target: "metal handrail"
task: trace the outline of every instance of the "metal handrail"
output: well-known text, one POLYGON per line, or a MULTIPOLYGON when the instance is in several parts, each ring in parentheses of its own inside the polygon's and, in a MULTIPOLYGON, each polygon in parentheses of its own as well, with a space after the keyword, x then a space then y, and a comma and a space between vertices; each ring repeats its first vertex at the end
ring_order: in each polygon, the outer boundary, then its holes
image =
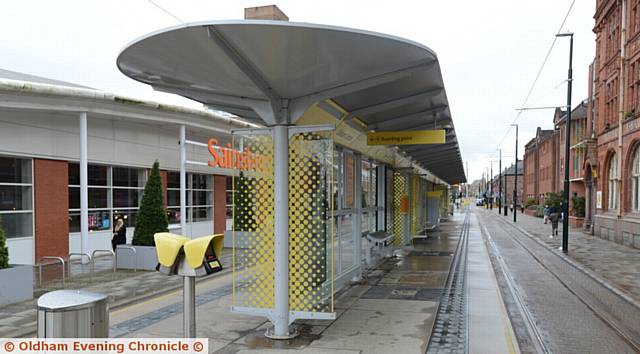
MULTIPOLYGON (((93 277, 94 269, 94 265, 93 260, 90 254, 86 253, 78 252, 72 252, 74 253, 69 253, 68 257, 69 263, 68 261, 68 265, 70 268, 71 262, 71 257, 74 256, 80 256, 81 261, 82 261, 82 257, 86 256, 88 258, 90 266, 90 275, 91 279, 93 277)), ((69 268, 69 278, 71 276, 71 272, 69 268)))
MULTIPOLYGON (((42 260, 47 259, 55 260, 60 261, 60 262, 62 266, 62 284, 64 288, 65 282, 65 262, 63 258, 62 257, 54 256, 44 256, 39 259, 39 286, 42 286, 42 260)), ((53 264, 55 263, 51 263, 49 264, 53 264)))
MULTIPOLYGON (((128 250, 133 252, 134 264, 134 272, 137 272, 137 252, 135 248, 131 246, 123 245, 117 245, 116 248, 116 257, 117 257, 117 253, 118 249, 123 249, 128 250)), ((117 258, 116 258, 116 262, 117 262, 117 258)))
POLYGON ((112 250, 105 250, 97 249, 93 251, 91 255, 95 266, 95 257, 96 253, 106 253, 110 254, 112 258, 112 264, 114 274, 116 271, 116 255, 114 251, 112 250))

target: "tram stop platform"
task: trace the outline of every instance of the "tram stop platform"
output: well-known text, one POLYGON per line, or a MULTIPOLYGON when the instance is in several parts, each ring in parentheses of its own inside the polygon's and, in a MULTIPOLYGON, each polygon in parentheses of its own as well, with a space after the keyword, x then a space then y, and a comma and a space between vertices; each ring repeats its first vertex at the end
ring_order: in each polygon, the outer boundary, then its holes
MULTIPOLYGON (((231 313, 232 295, 232 275, 228 274, 197 283, 197 337, 209 339, 209 351, 213 353, 277 353, 294 350, 306 353, 450 353, 462 352, 477 353, 516 353, 518 350, 476 218, 472 213, 457 212, 427 239, 416 241, 415 246, 395 250, 395 257, 383 259, 374 267, 368 270, 363 280, 350 285, 336 294, 335 307, 337 318, 333 320, 299 320, 294 323, 301 335, 292 340, 269 340, 263 334, 270 324, 265 318, 231 313)), ((113 311, 111 315, 111 337, 180 337, 182 333, 182 293, 177 291, 169 294, 113 311)))

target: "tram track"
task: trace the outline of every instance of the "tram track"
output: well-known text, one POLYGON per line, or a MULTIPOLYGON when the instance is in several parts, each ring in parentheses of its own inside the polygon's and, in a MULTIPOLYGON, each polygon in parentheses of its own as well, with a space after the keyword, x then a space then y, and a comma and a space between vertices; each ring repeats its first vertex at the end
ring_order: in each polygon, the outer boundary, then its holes
MULTIPOLYGON (((623 294, 613 288, 589 272, 549 247, 541 241, 518 226, 499 218, 483 215, 483 219, 492 221, 502 226, 502 229, 510 234, 510 240, 519 247, 520 251, 530 256, 535 262, 537 266, 542 268, 560 284, 596 318, 601 320, 618 339, 623 342, 633 351, 640 353, 640 307, 623 294)), ((504 276, 505 282, 523 318, 530 337, 538 353, 553 353, 552 347, 545 338, 545 333, 550 333, 540 328, 541 321, 527 303, 526 294, 518 284, 505 258, 484 222, 482 226, 489 247, 494 254, 498 265, 504 276)), ((560 338, 561 341, 580 340, 579 338, 560 338)))

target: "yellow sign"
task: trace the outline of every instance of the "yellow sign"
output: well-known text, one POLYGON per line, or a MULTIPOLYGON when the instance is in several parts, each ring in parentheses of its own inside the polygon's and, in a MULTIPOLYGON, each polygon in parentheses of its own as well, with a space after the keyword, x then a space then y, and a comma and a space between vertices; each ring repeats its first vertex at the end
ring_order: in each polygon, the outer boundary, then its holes
POLYGON ((373 132, 369 132, 367 135, 367 145, 402 145, 425 144, 445 144, 445 130, 417 130, 415 131, 395 131, 373 132))
POLYGON ((434 197, 441 197, 442 193, 442 191, 440 190, 436 191, 428 191, 427 193, 427 197, 431 198, 434 197))

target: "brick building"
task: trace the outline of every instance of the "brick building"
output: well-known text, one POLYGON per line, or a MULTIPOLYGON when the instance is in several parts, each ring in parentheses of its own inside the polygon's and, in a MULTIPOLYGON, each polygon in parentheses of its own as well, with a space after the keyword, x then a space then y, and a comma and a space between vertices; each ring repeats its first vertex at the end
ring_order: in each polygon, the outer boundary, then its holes
MULTIPOLYGON (((565 141, 567 112, 558 108, 554 111, 554 129, 544 130, 538 127, 535 137, 525 145, 524 164, 524 201, 531 199, 538 205, 543 204, 546 193, 561 193, 564 187, 565 141)), ((585 197, 584 163, 586 154, 587 140, 590 135, 590 130, 588 122, 589 101, 587 98, 572 110, 570 152, 569 161, 570 169, 569 173, 570 189, 570 210, 571 224, 580 227, 583 223, 583 214, 574 209, 573 197, 585 197)))
MULTIPOLYGON (((494 196, 499 196, 500 182, 500 177, 502 177, 502 185, 504 198, 503 200, 507 201, 507 205, 513 204, 513 193, 517 176, 517 195, 518 205, 522 205, 523 197, 524 190, 523 167, 523 162, 521 159, 518 163, 517 175, 513 163, 503 171, 502 175, 495 175, 492 181, 492 190, 494 196)), ((497 200, 494 206, 498 205, 497 200)))
POLYGON ((595 16, 596 52, 593 70, 594 120, 594 132, 597 139, 597 160, 585 165, 585 172, 590 171, 595 180, 596 198, 593 233, 597 236, 630 246, 640 247, 640 155, 640 121, 639 117, 640 85, 640 0, 597 0, 595 16))
POLYGON ((556 177, 556 150, 553 130, 544 130, 538 127, 536 132, 536 136, 525 145, 525 151, 523 160, 524 166, 524 184, 523 198, 525 202, 530 199, 535 200, 537 204, 541 204, 545 194, 549 192, 554 192, 557 184, 556 177))

